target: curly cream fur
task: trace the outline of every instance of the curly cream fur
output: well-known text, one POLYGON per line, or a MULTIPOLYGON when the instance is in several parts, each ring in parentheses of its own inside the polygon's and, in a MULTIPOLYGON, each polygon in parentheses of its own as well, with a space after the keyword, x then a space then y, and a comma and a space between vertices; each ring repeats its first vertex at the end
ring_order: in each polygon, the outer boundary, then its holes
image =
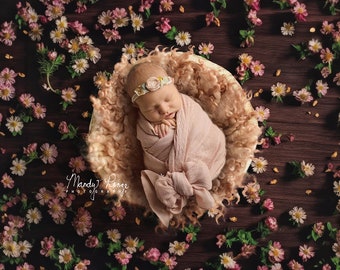
MULTIPOLYGON (((125 81, 127 75, 134 64, 147 61, 152 61, 163 67, 174 80, 179 91, 192 97, 199 103, 212 119, 223 131, 225 135, 227 152, 225 165, 218 179, 215 180, 211 191, 217 203, 217 219, 225 213, 225 203, 237 199, 237 188, 242 186, 250 160, 253 158, 261 131, 254 116, 254 110, 249 102, 250 98, 231 74, 219 66, 194 54, 193 51, 179 52, 174 49, 167 49, 161 50, 157 48, 147 56, 139 59, 128 60, 125 56, 115 65, 113 74, 108 82, 99 90, 98 97, 91 97, 94 113, 87 139, 88 149, 88 160, 94 173, 98 174, 102 180, 102 185, 110 191, 116 191, 110 186, 114 181, 128 184, 128 191, 125 195, 117 194, 120 201, 125 201, 145 208, 150 211, 140 180, 140 172, 143 168, 143 154, 136 137, 136 128, 137 110, 132 105, 129 97, 124 89, 125 81)), ((183 212, 173 218, 172 226, 179 226, 189 221, 196 223, 205 212, 197 206, 192 197, 183 212)))

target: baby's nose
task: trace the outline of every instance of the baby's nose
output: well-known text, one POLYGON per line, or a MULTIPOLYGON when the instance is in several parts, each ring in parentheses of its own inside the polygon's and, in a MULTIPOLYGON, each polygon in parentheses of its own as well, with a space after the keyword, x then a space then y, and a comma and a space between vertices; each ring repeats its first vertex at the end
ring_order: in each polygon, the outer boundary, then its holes
POLYGON ((164 114, 168 112, 168 107, 169 107, 166 103, 162 103, 159 107, 159 112, 162 114, 164 114))

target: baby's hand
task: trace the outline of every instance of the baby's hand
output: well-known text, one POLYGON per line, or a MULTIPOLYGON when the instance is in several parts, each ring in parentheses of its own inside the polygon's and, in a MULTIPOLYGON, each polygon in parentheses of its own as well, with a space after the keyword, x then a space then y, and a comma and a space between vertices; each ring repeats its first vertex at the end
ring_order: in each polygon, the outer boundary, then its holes
POLYGON ((154 128, 155 134, 160 138, 162 138, 167 135, 168 132, 170 128, 170 126, 164 123, 161 123, 154 126, 154 128))
POLYGON ((176 126, 176 120, 174 119, 163 119, 161 123, 157 124, 154 125, 154 130, 156 135, 161 138, 167 135, 169 129, 174 129, 176 126))

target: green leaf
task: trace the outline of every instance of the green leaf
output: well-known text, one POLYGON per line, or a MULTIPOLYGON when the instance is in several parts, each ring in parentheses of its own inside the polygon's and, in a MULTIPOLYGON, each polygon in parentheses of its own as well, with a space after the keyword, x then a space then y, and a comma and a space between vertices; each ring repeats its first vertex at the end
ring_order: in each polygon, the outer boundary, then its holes
POLYGON ((174 26, 172 26, 170 30, 165 34, 166 38, 168 38, 170 40, 174 40, 176 35, 177 35, 178 31, 176 27, 174 26))

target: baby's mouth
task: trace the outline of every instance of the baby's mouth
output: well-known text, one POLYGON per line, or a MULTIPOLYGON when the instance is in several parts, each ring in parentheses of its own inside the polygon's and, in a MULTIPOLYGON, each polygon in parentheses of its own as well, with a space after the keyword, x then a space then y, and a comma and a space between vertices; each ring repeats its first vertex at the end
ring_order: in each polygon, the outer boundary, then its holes
POLYGON ((173 113, 169 113, 165 115, 165 119, 171 119, 175 117, 175 112, 171 112, 173 113))

